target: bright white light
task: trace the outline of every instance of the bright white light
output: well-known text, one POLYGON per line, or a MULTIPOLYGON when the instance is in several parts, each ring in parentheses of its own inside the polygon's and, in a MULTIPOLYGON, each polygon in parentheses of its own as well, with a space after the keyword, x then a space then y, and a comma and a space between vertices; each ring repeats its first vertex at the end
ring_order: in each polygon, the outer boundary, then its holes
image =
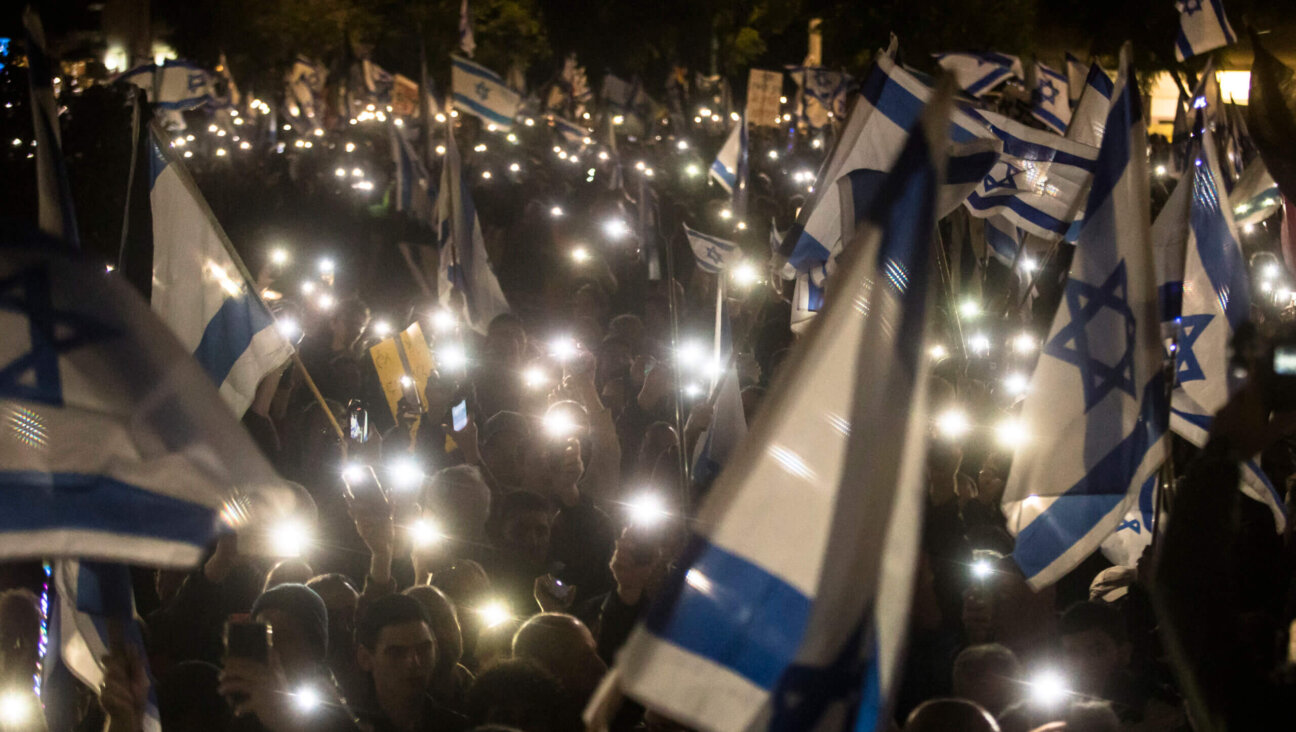
POLYGON ((345 145, 345 151, 349 153, 353 152, 356 147, 354 142, 347 142, 345 145))
POLYGON ((1015 353, 1024 355, 1032 353, 1037 349, 1038 343, 1034 336, 1028 333, 1024 332, 1015 336, 1012 341, 1012 347, 1015 353))
POLYGON ((603 231, 608 238, 614 240, 618 240, 627 236, 630 232, 629 226, 621 218, 610 218, 603 223, 603 231))
POLYGON ((732 210, 725 208, 720 211, 719 214, 720 218, 724 220, 728 220, 732 218, 733 214, 732 210))
POLYGON ((950 408, 936 417, 936 426, 940 434, 948 438, 955 439, 962 437, 969 431, 971 426, 966 413, 956 408, 950 408))
POLYGON ((370 329, 374 335, 380 338, 385 338, 391 334, 392 330, 390 323, 384 320, 375 320, 370 327, 370 329))
POLYGON ((929 357, 936 362, 943 359, 949 355, 946 347, 940 344, 934 344, 928 350, 929 357))
POLYGON ((506 137, 508 142, 516 144, 518 141, 517 135, 513 133, 509 133, 506 137))
POLYGON ((768 151, 767 156, 772 160, 776 160, 779 158, 779 154, 776 149, 772 149, 768 151))
POLYGON ((991 345, 989 337, 982 333, 973 333, 968 340, 968 346, 971 351, 977 354, 983 355, 988 353, 991 345))
POLYGON ((597 156, 600 161, 606 161, 611 157, 607 151, 602 150, 598 152, 597 156))
POLYGON ((692 398, 696 398, 702 395, 703 391, 700 385, 694 383, 690 383, 683 388, 683 392, 686 397, 692 398))
POLYGON ((688 340, 679 344, 676 350, 676 359, 680 366, 687 368, 692 368, 701 364, 707 359, 708 353, 704 344, 696 340, 688 340))
POLYGON ((1029 387, 1029 379, 1023 374, 1016 371, 1005 376, 1003 380, 1004 391, 1011 396, 1019 396, 1025 393, 1029 387))
POLYGON ((1273 282, 1269 280, 1265 280, 1260 283, 1260 288, 1262 292, 1268 293, 1273 291, 1274 287, 1273 282))
POLYGON ((481 177, 485 180, 489 180, 492 178, 492 174, 490 170, 483 170, 481 173, 481 177))
POLYGON ((550 208, 550 214, 552 218, 560 218, 564 215, 564 211, 561 206, 556 205, 550 208))
POLYGON ((818 149, 822 148, 823 143, 821 139, 815 138, 817 139, 812 140, 811 145, 813 149, 818 149))
POLYGON ((276 556, 287 557, 300 557, 310 542, 310 531, 306 524, 298 519, 287 519, 272 528, 270 535, 271 549, 276 556))
POLYGON ((520 172, 521 167, 519 163, 514 162, 509 165, 509 171, 515 173, 520 172))
POLYGON ((989 560, 985 559, 978 559, 971 564, 971 571, 974 577, 978 579, 984 579, 990 576, 993 572, 993 568, 989 560))
POLYGON ((632 523, 641 526, 652 526, 658 524, 669 516, 665 504, 661 496, 655 493, 645 493, 631 499, 625 504, 632 523))
POLYGON ((330 258, 325 257, 320 259, 318 263, 318 269, 323 274, 332 274, 335 270, 335 262, 330 258))
POLYGON ((228 152, 226 148, 218 148, 215 152, 216 157, 222 157, 227 156, 228 152))
POLYGON ((525 386, 532 389, 540 388, 548 384, 549 380, 544 370, 537 366, 530 366, 524 370, 522 375, 525 386))
POLYGON ((327 311, 332 309, 335 304, 335 300, 331 294, 325 293, 320 295, 316 302, 319 309, 327 311))
POLYGON ((571 250, 571 256, 574 262, 578 264, 583 264, 587 262, 591 259, 591 253, 584 247, 576 247, 571 250))
POLYGON ((488 148, 484 143, 480 143, 474 147, 474 152, 486 152, 488 148))
POLYGON ((322 699, 320 694, 315 688, 308 686, 301 686, 293 695, 293 702, 294 706, 299 712, 306 713, 312 712, 322 704, 322 699))
POLYGON ((23 727, 28 723, 33 711, 33 704, 25 692, 17 691, 7 691, 0 695, 0 726, 8 728, 18 728, 23 727))
POLYGON ((289 260, 289 254, 287 250, 281 247, 278 247, 271 250, 270 255, 271 262, 277 266, 284 266, 289 260))
POLYGON ((558 336, 549 342, 549 354, 559 361, 564 362, 576 356, 578 352, 578 348, 574 339, 570 336, 558 336))
POLYGON ((736 222, 735 227, 738 230, 742 231, 747 229, 747 225, 745 221, 740 220, 736 222))
POLYGON ((959 308, 960 315, 964 318, 970 320, 977 319, 981 314, 981 306, 977 301, 970 299, 965 299, 960 303, 959 308))
POLYGON ((640 171, 644 171, 646 167, 646 163, 642 160, 640 160, 635 163, 635 169, 640 171))
POLYGON ((1015 418, 1006 418, 995 426, 995 438, 998 445, 1006 449, 1015 449, 1028 441, 1028 435, 1025 425, 1019 420, 1015 418))
POLYGON ((615 115, 612 120, 613 124, 618 126, 623 125, 625 121, 625 117, 622 115, 615 115))
POLYGON ((491 601, 477 609, 478 614, 485 628, 492 628, 504 623, 512 619, 512 615, 504 604, 499 601, 491 601))
POLYGON ((356 463, 346 463, 341 472, 343 479, 350 483, 357 483, 365 478, 367 471, 364 465, 356 463))
POLYGON ((296 320, 292 318, 285 317, 276 320, 276 327, 279 333, 286 339, 291 340, 295 340, 301 332, 300 327, 296 320))
POLYGON ((437 155, 445 155, 446 151, 446 145, 436 145, 435 151, 437 155))
POLYGON ((523 121, 525 126, 530 127, 534 127, 535 123, 534 119, 530 118, 525 118, 523 121))
POLYGON ((732 270, 732 277, 735 283, 741 286, 749 286, 757 283, 760 279, 760 274, 755 265, 747 261, 740 261, 732 270))
POLYGON ((1039 672, 1029 683, 1032 698, 1036 703, 1046 706, 1053 706, 1063 701, 1069 692, 1065 684, 1065 680, 1059 672, 1051 670, 1039 672))
POLYGON ((1032 258, 1028 256, 1023 256, 1020 260, 1019 265, 1022 271, 1029 274, 1035 271, 1038 267, 1037 262, 1032 258))
POLYGON ((1279 266, 1275 262, 1265 265, 1262 271, 1262 276, 1267 279, 1274 279, 1278 277, 1281 271, 1279 266))
POLYGON ((712 111, 707 107, 703 107, 699 109, 699 115, 703 117, 711 117, 712 111))
POLYGON ((448 343, 438 347, 439 363, 446 369, 455 371, 463 369, 467 365, 468 361, 467 353, 462 344, 456 343, 448 343))
POLYGON ((315 291, 316 287, 315 283, 311 281, 304 281, 301 285, 301 290, 302 294, 306 295, 310 295, 315 291))
POLYGON ((456 318, 450 311, 439 308, 432 312, 432 322, 434 329, 438 332, 445 333, 453 330, 456 326, 456 318))
POLYGON ((445 113, 437 113, 434 118, 438 123, 445 123, 447 119, 445 113))
POLYGON ((425 473, 419 464, 414 458, 407 456, 400 456, 391 461, 387 467, 387 472, 394 487, 398 489, 411 489, 421 486, 425 477, 425 473))
POLYGON ((711 121, 714 122, 720 122, 722 118, 721 117, 718 113, 716 114, 712 114, 711 117, 711 121))
POLYGON ((443 534, 432 520, 425 518, 420 518, 409 526, 408 531, 411 541, 416 548, 424 548, 439 542, 445 538, 443 534))
POLYGON ((335 169, 335 176, 339 178, 345 178, 348 172, 343 168, 340 167, 335 169))
POLYGON ((689 149, 689 144, 687 140, 679 139, 676 144, 677 149, 683 151, 689 149))
POLYGON ((572 435, 578 430, 578 425, 570 411, 561 408, 551 410, 542 417, 542 424, 547 434, 556 438, 564 438, 572 435))
POLYGON ((685 168, 685 174, 689 177, 698 177, 701 173, 701 169, 699 165, 695 163, 689 163, 685 168))
POLYGON ((252 146, 250 142, 246 141, 242 141, 239 146, 242 151, 250 150, 252 146))
POLYGON ((1243 232, 1247 234, 1253 233, 1255 229, 1255 224, 1250 222, 1249 222, 1243 226, 1243 232))

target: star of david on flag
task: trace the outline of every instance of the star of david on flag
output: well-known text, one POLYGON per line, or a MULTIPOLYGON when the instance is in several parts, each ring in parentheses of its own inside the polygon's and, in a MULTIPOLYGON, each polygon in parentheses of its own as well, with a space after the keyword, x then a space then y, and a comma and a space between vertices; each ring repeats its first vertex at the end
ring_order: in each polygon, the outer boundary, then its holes
MULTIPOLYGON (((1126 262, 1122 260, 1102 284, 1096 287, 1078 279, 1068 280, 1064 295, 1064 301, 1069 319, 1045 346, 1044 353, 1076 366, 1080 371, 1083 387, 1086 413, 1104 399, 1115 388, 1136 398, 1133 368, 1133 351, 1136 328, 1135 316, 1127 300, 1126 262), (1119 354, 1110 364, 1096 351, 1103 345, 1112 345, 1104 338, 1113 333, 1123 333, 1124 341, 1115 341, 1119 354), (1098 334, 1091 349, 1090 334, 1091 325, 1105 312, 1114 313, 1119 319, 1117 323, 1103 322, 1096 326, 1104 331, 1098 334)), ((1108 360, 1115 354, 1107 354, 1108 360)))
POLYGON ((1182 63, 1187 59, 1236 42, 1236 36, 1226 16, 1222 0, 1177 0, 1175 4, 1180 13, 1180 29, 1175 46, 1175 58, 1182 63))
POLYGON ((1203 331, 1215 318, 1215 314, 1203 313, 1179 317, 1178 327, 1179 333, 1176 343, 1175 355, 1177 380, 1181 384, 1207 378, 1194 351, 1196 343, 1203 331))
POLYGON ((742 258, 742 251, 735 243, 696 231, 686 225, 682 225, 687 238, 694 253, 699 269, 711 273, 717 273, 731 266, 742 258))
POLYGON ((472 114, 504 130, 511 129, 521 103, 521 96, 509 87, 497 73, 469 59, 452 55, 452 97, 455 107, 466 113, 472 114))
POLYGON ((1017 180, 1017 175, 1022 174, 1024 169, 1004 160, 995 166, 983 180, 983 189, 987 194, 998 189, 1020 190, 1021 188, 1017 180), (999 176, 995 177, 997 172, 999 176))
POLYGON ((1041 63, 1036 63, 1036 82, 1032 115, 1055 132, 1062 134, 1066 132, 1072 114, 1069 96, 1069 84, 1066 75, 1041 63))

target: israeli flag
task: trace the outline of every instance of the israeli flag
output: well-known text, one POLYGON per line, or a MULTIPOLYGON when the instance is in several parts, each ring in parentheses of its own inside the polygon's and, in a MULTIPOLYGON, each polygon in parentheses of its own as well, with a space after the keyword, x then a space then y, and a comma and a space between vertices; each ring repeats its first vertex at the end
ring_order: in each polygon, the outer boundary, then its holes
POLYGON ((1242 174, 1235 183, 1229 195, 1229 200, 1238 226, 1242 227, 1262 221, 1275 213, 1281 204, 1281 199, 1278 188, 1262 159, 1257 157, 1247 164, 1242 174))
POLYGON ((840 295, 821 313, 782 374, 767 406, 712 488, 679 571, 667 583, 642 624, 633 631, 601 693, 592 702, 586 718, 599 715, 611 685, 619 685, 627 695, 689 727, 717 732, 758 729, 886 729, 907 629, 924 503, 923 479, 927 429, 927 365, 922 346, 928 322, 929 256, 953 85, 941 92, 905 147, 837 281, 840 295))
MULTIPOLYGON (((857 212, 867 211, 904 145, 908 129, 917 121, 932 89, 881 52, 862 88, 862 95, 851 114, 834 149, 820 170, 813 192, 785 240, 783 252, 788 258, 781 275, 788 279, 827 265, 827 274, 836 266, 830 263, 841 250, 844 236, 849 237, 859 219, 857 212)), ((1002 145, 982 122, 956 110, 950 122, 953 141, 938 206, 938 216, 946 215, 978 187, 996 164, 1002 145)))
POLYGON ((484 334, 489 324, 497 315, 509 312, 509 306, 490 264, 472 196, 467 185, 460 155, 451 126, 447 126, 446 152, 441 173, 441 180, 436 205, 436 225, 439 253, 437 292, 441 305, 458 314, 475 330, 484 334))
POLYGON ((472 58, 476 48, 471 10, 469 4, 469 0, 461 0, 459 23, 458 31, 459 39, 459 47, 467 57, 472 58))
POLYGON ((1023 67, 1019 57, 1005 54, 993 53, 942 53, 933 55, 941 67, 952 74, 960 88, 972 96, 979 97, 991 91, 1004 81, 1014 78, 1023 78, 1023 67))
POLYGON ((711 425, 699 438, 693 454, 693 481, 700 486, 710 486, 736 451, 747 433, 747 423, 741 396, 741 391, 735 362, 732 357, 732 328, 727 306, 722 309, 719 319, 720 332, 718 340, 719 347, 716 366, 720 374, 711 395, 713 414, 711 425))
POLYGON ((122 73, 117 80, 132 83, 148 92, 150 101, 161 111, 179 111, 193 109, 204 105, 217 103, 214 76, 206 70, 188 61, 171 59, 160 64, 147 64, 122 73))
POLYGON ((1078 58, 1069 52, 1065 54, 1066 74, 1068 86, 1068 100, 1073 110, 1078 102, 1084 87, 1089 68, 1078 58))
POLYGON ((1180 32, 1176 40, 1175 51, 1176 60, 1180 62, 1215 49, 1236 43, 1236 36, 1226 16, 1222 0, 1176 0, 1175 5, 1180 14, 1180 32))
MULTIPOLYGON (((50 646, 43 670, 47 679, 59 664, 65 668, 90 689, 99 690, 104 680, 105 669, 102 659, 112 650, 114 626, 123 632, 120 641, 127 652, 134 652, 145 667, 148 686, 142 728, 144 732, 162 732, 153 677, 148 671, 147 652, 136 611, 129 568, 125 565, 77 559, 59 559, 54 564, 53 582, 57 604, 50 611, 50 646)), ((49 699, 47 694, 46 708, 64 700, 49 699)), ((45 683, 45 688, 53 690, 55 685, 45 683)))
POLYGON ((304 56, 298 55, 287 75, 285 97, 287 104, 289 116, 306 121, 312 126, 317 126, 322 116, 324 84, 327 76, 326 69, 304 56))
POLYGON ((384 102, 390 101, 392 89, 396 79, 391 73, 366 58, 361 63, 363 80, 366 88, 374 99, 384 102))
POLYGON ((1113 83, 1098 63, 1092 63, 1086 76, 1066 134, 1067 139, 1097 148, 1101 145, 1104 130, 1113 92, 1113 83))
POLYGON ((1003 498, 1009 529, 1016 537, 1014 557, 1029 584, 1036 589, 1050 585, 1089 555, 1115 530, 1167 453, 1168 411, 1154 260, 1149 234, 1149 192, 1147 186, 1145 136, 1141 99, 1130 65, 1130 49, 1126 44, 1080 237, 1063 297, 1036 367, 1021 417, 1021 430, 1030 440, 1018 447, 1003 498))
POLYGON ((741 142, 741 123, 734 125, 717 155, 709 170, 709 177, 729 193, 733 192, 737 179, 741 142))
POLYGON ((730 267, 742 258, 742 251, 735 243, 702 233, 692 229, 682 224, 684 231, 696 258, 697 264, 700 269, 709 273, 718 273, 730 267))
POLYGON ((984 236, 989 253, 1006 266, 1012 266, 1022 248, 1024 237, 1021 230, 1003 216, 995 216, 984 219, 984 236))
MULTIPOLYGON (((1249 274, 1226 198, 1213 132, 1208 127, 1203 130, 1201 144, 1190 172, 1179 185, 1192 185, 1184 263, 1181 314, 1177 320, 1178 334, 1175 351, 1176 387, 1171 400, 1171 429, 1200 448, 1207 442, 1213 415, 1221 409, 1240 384, 1230 383, 1229 344, 1236 329, 1250 318, 1249 274)), ((1279 533, 1286 528, 1285 500, 1253 459, 1243 464, 1241 491, 1271 508, 1279 533)))
POLYGON ((464 58, 452 55, 452 80, 453 102, 456 107, 504 130, 511 128, 521 103, 520 95, 508 87, 500 76, 486 67, 464 58))
MULTIPOLYGON (((823 309, 825 302, 825 293, 822 284, 816 285, 809 272, 798 274, 794 282, 793 296, 791 304, 790 329, 799 336, 803 335, 819 311, 823 309)), ((826 274, 821 281, 826 280, 826 274)))
POLYGON ((1069 86, 1067 76, 1041 63, 1036 63, 1036 84, 1033 96, 1032 116, 1059 134, 1065 133, 1071 118, 1071 111, 1069 99, 1069 86))
POLYGON ((581 145, 590 144, 592 132, 589 128, 556 115, 549 115, 549 121, 554 130, 568 145, 581 145))
POLYGON ((150 139, 152 181, 150 199, 153 216, 154 261, 153 265, 152 308, 205 370, 235 415, 241 417, 250 405, 261 380, 291 357, 293 348, 280 331, 233 248, 186 170, 154 125, 150 139))
POLYGON ((393 126, 389 126, 395 170, 394 200, 397 211, 406 212, 416 221, 430 228, 435 223, 435 202, 437 195, 436 185, 421 159, 401 129, 393 126))

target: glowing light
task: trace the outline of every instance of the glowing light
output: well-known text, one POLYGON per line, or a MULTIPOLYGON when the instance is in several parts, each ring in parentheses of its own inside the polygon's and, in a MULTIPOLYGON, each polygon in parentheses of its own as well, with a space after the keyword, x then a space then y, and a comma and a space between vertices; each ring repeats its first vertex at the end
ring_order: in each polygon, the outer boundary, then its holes
POLYGON ((1016 418, 1006 418, 995 426, 995 440, 1000 447, 1008 449, 1015 449, 1028 441, 1028 433, 1024 424, 1016 418))
POLYGON ((685 174, 689 177, 698 177, 701 173, 701 169, 699 165, 695 163, 689 163, 685 168, 685 174))
POLYGON ((815 138, 817 139, 812 140, 811 145, 812 149, 821 149, 823 144, 821 139, 815 138))
POLYGON ((250 142, 244 141, 239 144, 240 149, 245 151, 250 150, 252 146, 250 142))
POLYGON ((306 524, 298 519, 286 519, 270 530, 270 538, 271 550, 276 556, 287 557, 300 557, 310 542, 310 531, 306 524))
POLYGON ((684 151, 689 149, 689 144, 687 140, 681 139, 676 142, 677 150, 684 151))
POLYGON ((536 389, 546 386, 549 382, 548 375, 539 366, 530 366, 524 370, 522 375, 524 384, 527 388, 536 389))
POLYGON ((561 206, 554 205, 550 210, 550 214, 552 218, 560 218, 564 216, 564 211, 561 206))
POLYGON ((400 456, 387 465, 387 472, 395 488, 407 490, 421 486, 425 477, 425 473, 419 464, 414 458, 407 456, 400 456))
POLYGON ((1275 263, 1268 263, 1262 270, 1262 276, 1267 279, 1276 279, 1279 275, 1281 271, 1279 265, 1275 263))
POLYGON ((370 327, 371 332, 376 336, 380 338, 385 338, 391 334, 392 330, 391 324, 385 320, 375 320, 370 327))
POLYGON ((287 250, 281 247, 276 247, 270 251, 270 261, 277 266, 284 266, 289 260, 289 254, 287 250))
POLYGON ((963 436, 970 430, 971 426, 966 413, 958 409, 949 409, 937 416, 935 424, 937 429, 942 436, 953 439, 957 439, 963 436))
POLYGON ((1269 293, 1273 291, 1274 287, 1273 282, 1268 280, 1260 282, 1260 288, 1262 292, 1269 293))
POLYGON ((1023 332, 1015 336, 1012 341, 1012 348, 1014 352, 1024 355, 1029 354, 1034 352, 1038 346, 1038 341, 1029 333, 1023 332))
POLYGON ((316 288, 316 284, 311 281, 304 281, 301 285, 301 290, 302 294, 306 295, 310 295, 314 292, 316 288))
POLYGON ((514 162, 509 165, 509 170, 514 173, 520 172, 521 167, 519 163, 514 162))
POLYGON ((525 126, 532 127, 536 124, 533 118, 525 118, 523 121, 525 126))
POLYGON ((974 353, 983 355, 989 352, 991 345, 989 337, 982 333, 973 333, 968 340, 968 347, 974 353))
POLYGON ((1162 164, 1157 164, 1154 169, 1154 172, 1157 177, 1164 177, 1168 174, 1168 170, 1166 165, 1162 164))
POLYGON ((993 567, 989 560, 985 559, 976 559, 971 566, 971 572, 974 577, 978 579, 987 579, 993 572, 993 567))
POLYGON ((437 155, 445 155, 446 151, 445 145, 436 145, 435 151, 437 155))
POLYGON ((928 354, 931 359, 935 361, 939 361, 949 356, 948 351, 945 346, 938 344, 934 344, 928 350, 928 354))
POLYGON ((1058 671, 1047 670, 1039 673, 1028 683, 1032 698, 1036 703, 1046 706, 1054 706, 1063 701, 1069 693, 1063 677, 1058 671))
POLYGON ((507 141, 511 143, 515 144, 519 141, 515 133, 509 133, 506 137, 507 141))
POLYGON ((0 695, 0 725, 6 728, 21 728, 28 724, 33 713, 33 704, 26 693, 22 691, 7 691, 0 695))
POLYGON ((484 143, 479 143, 473 148, 475 152, 486 152, 488 148, 484 143))
POLYGON ((549 344, 549 351, 550 355, 560 362, 564 362, 576 356, 578 352, 578 346, 574 339, 570 336, 557 336, 549 344))
POLYGON ((193 152, 191 151, 186 151, 182 154, 184 158, 188 159, 193 157, 193 152))
POLYGON ((444 113, 437 113, 434 118, 436 122, 440 123, 444 123, 448 120, 444 113))
POLYGON ((623 125, 625 121, 625 117, 622 115, 615 115, 612 119, 613 124, 618 126, 623 125))
POLYGON ((578 425, 572 414, 566 409, 554 409, 547 412, 542 419, 542 426, 547 434, 555 438, 563 438, 568 437, 576 433, 578 425))
POLYGON ((735 223, 735 228, 740 231, 744 231, 747 229, 747 225, 745 221, 740 221, 735 223))
POLYGON ((1020 260, 1019 265, 1022 271, 1026 273, 1033 273, 1038 267, 1037 262, 1032 258, 1028 256, 1023 256, 1020 260))
POLYGON ((493 628, 504 623, 509 621, 513 617, 505 605, 499 601, 491 601, 478 608, 477 612, 485 628, 493 628))
POLYGON ((284 317, 276 320, 276 328, 283 337, 291 341, 296 339, 301 332, 301 328, 295 319, 284 317))
POLYGON ((335 263, 333 259, 326 257, 319 259, 317 265, 319 272, 326 275, 334 273, 335 269, 335 263))
POLYGON ((438 308, 432 312, 432 323, 435 330, 441 333, 446 333, 454 330, 457 324, 454 314, 447 310, 438 308))
POLYGON ((964 299, 959 306, 959 312, 962 317, 969 320, 974 320, 980 317, 982 313, 980 303, 971 299, 964 299))
POLYGON ((317 301, 317 307, 322 310, 327 311, 331 310, 336 304, 333 296, 329 293, 325 293, 320 295, 317 301))
POLYGON ((603 230, 605 234, 609 239, 616 240, 622 239, 630 233, 629 226, 621 218, 610 218, 603 223, 603 230))
POLYGON ((732 210, 725 208, 720 211, 719 214, 720 218, 724 220, 728 220, 732 218, 733 214, 732 210))
POLYGON ((607 161, 610 157, 607 151, 602 150, 598 152, 597 156, 600 161, 607 161))
POLYGON ((300 713, 309 713, 317 709, 323 702, 321 695, 315 688, 308 686, 302 686, 293 695, 293 705, 300 713))
POLYGON ((1003 380, 1003 386, 1006 393, 1011 396, 1019 396, 1025 393, 1029 387, 1029 379, 1023 374, 1016 371, 1005 376, 1003 380))
POLYGON ((408 531, 411 541, 416 548, 425 548, 444 540, 444 535, 432 520, 425 518, 420 518, 409 526, 408 531))
POLYGON ((485 180, 489 180, 492 178, 492 174, 490 170, 482 170, 481 177, 485 180))
POLYGON ((587 262, 591 259, 591 253, 584 247, 576 247, 571 250, 571 256, 574 262, 578 264, 583 264, 587 262))
POLYGON ((679 344, 676 350, 676 360, 679 365, 686 368, 692 368, 700 365, 706 360, 708 355, 706 346, 701 341, 695 340, 687 340, 679 344))
POLYGON ((692 398, 696 398, 702 395, 703 391, 700 385, 694 383, 690 383, 683 388, 683 392, 686 397, 692 398))
POLYGON ((344 168, 338 167, 340 168, 336 168, 334 172, 336 177, 341 178, 345 178, 348 172, 344 168))
POLYGON ((362 481, 366 476, 367 471, 365 466, 357 463, 347 463, 342 469, 341 474, 344 480, 353 484, 362 481))
POLYGON ((760 282, 760 273, 756 266, 750 262, 746 261, 742 261, 732 268, 732 277, 735 283, 741 286, 749 286, 760 282))
POLYGON ((768 151, 767 156, 772 160, 776 160, 779 158, 779 154, 776 149, 772 149, 768 151))
POLYGON ((722 118, 719 114, 712 114, 710 118, 712 122, 720 122, 722 118))
POLYGON ((1243 232, 1247 234, 1253 233, 1255 229, 1255 224, 1248 221, 1243 227, 1243 232))
POLYGON ((631 499, 625 504, 631 523, 641 526, 651 526, 659 524, 669 516, 664 501, 660 495, 655 493, 645 493, 631 499))
POLYGON ((458 343, 448 343, 441 346, 437 349, 439 364, 448 370, 454 371, 461 370, 468 364, 468 358, 467 353, 463 345, 458 343))
POLYGON ((215 152, 216 157, 225 157, 228 153, 227 149, 223 148, 218 148, 215 152))

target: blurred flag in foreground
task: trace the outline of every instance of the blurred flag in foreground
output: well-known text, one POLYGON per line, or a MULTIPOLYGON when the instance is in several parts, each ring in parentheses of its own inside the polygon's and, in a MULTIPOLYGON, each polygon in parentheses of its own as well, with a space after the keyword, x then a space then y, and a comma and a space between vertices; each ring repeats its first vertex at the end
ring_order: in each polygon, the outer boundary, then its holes
POLYGON ((952 90, 948 83, 916 127, 834 281, 835 294, 788 365, 772 400, 714 485, 697 523, 706 533, 694 536, 680 567, 618 657, 616 666, 586 713, 597 724, 616 688, 683 725, 714 732, 753 729, 885 729, 906 630, 922 519, 924 459, 927 429, 926 363, 922 349, 928 309, 929 255, 952 90))
POLYGON ((459 151, 453 135, 447 125, 446 149, 436 207, 436 229, 440 253, 437 286, 438 297, 443 306, 462 317, 476 331, 484 333, 492 319, 498 315, 509 311, 509 306, 491 266, 486 252, 484 239, 471 194, 465 180, 459 151))
POLYGON ((1180 62, 1214 49, 1233 44, 1236 40, 1236 36, 1226 17, 1222 0, 1176 0, 1175 5, 1180 14, 1180 31, 1176 41, 1175 52, 1176 60, 1180 62))
POLYGON ((934 54, 938 64, 947 71, 953 74, 960 88, 972 95, 978 97, 993 90, 1000 83, 1011 78, 1021 78, 1023 74, 1020 58, 1016 56, 991 52, 989 53, 948 53, 934 54))
POLYGON ((1017 536, 1014 557, 1030 585, 1037 588, 1051 584, 1089 555, 1115 530, 1165 456, 1168 415, 1155 272, 1149 233, 1149 199, 1141 99, 1130 67, 1128 44, 1121 55, 1121 64, 1080 238, 1062 300, 1034 373, 1017 432, 1026 440, 1018 445, 1003 500, 1009 529, 1017 536))
POLYGON ((155 124, 150 137, 151 188, 150 201, 153 217, 154 264, 151 301, 154 312, 166 323, 217 385, 223 398, 237 416, 242 416, 252 402, 261 379, 291 357, 294 349, 278 328, 224 232, 215 219, 197 187, 155 124))

